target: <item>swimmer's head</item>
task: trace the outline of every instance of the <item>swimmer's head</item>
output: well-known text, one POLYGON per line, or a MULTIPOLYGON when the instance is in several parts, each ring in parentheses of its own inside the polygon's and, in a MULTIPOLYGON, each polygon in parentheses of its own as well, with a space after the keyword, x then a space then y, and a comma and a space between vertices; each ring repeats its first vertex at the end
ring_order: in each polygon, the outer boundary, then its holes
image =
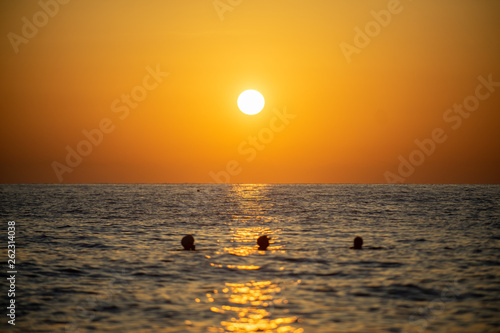
POLYGON ((362 249, 363 241, 364 240, 360 237, 358 236, 354 238, 354 244, 353 248, 356 249, 362 249))
POLYGON ((266 250, 269 245, 269 243, 270 237, 269 239, 267 235, 262 235, 264 236, 260 236, 257 240, 257 244, 259 245, 259 250, 266 250))
POLYGON ((183 237, 181 241, 181 244, 184 248, 184 250, 195 250, 194 239, 195 238, 191 235, 187 235, 183 237))

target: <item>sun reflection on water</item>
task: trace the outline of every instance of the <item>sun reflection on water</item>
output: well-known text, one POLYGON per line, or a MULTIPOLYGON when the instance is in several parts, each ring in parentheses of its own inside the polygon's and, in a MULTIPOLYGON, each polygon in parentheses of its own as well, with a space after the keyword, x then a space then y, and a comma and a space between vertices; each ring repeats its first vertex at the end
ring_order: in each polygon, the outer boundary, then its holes
POLYGON ((210 332, 278 332, 282 333, 289 332, 301 333, 304 330, 288 325, 298 321, 297 317, 293 316, 276 318, 272 318, 272 311, 276 305, 286 304, 288 301, 275 297, 281 293, 281 288, 278 283, 270 281, 253 281, 245 283, 226 283, 222 293, 226 294, 229 304, 217 307, 213 306, 209 309, 213 312, 229 315, 230 319, 221 321, 221 327, 218 328, 212 327, 210 332))
POLYGON ((267 221, 265 213, 271 201, 266 196, 269 189, 268 185, 256 184, 247 184, 243 185, 239 184, 234 184, 229 186, 229 190, 227 193, 227 200, 234 205, 231 211, 231 217, 233 221, 244 222, 248 221, 255 222, 265 222, 267 221))
POLYGON ((284 314, 284 308, 288 301, 284 298, 283 290, 285 283, 275 281, 251 279, 260 276, 259 270, 266 264, 266 255, 285 253, 284 247, 280 243, 280 222, 273 217, 266 215, 266 196, 268 189, 266 185, 240 185, 234 184, 229 188, 227 200, 230 204, 231 220, 228 226, 230 230, 228 245, 215 252, 210 264, 213 268, 238 270, 245 271, 249 274, 245 282, 235 281, 226 281, 220 290, 215 290, 207 298, 211 304, 210 310, 226 317, 220 323, 220 327, 211 327, 209 332, 278 332, 283 333, 290 332, 301 333, 303 329, 294 327, 298 321, 297 317, 284 314), (256 241, 260 235, 267 235, 271 237, 271 243, 267 251, 259 251, 256 241), (278 312, 275 307, 281 307, 278 312))

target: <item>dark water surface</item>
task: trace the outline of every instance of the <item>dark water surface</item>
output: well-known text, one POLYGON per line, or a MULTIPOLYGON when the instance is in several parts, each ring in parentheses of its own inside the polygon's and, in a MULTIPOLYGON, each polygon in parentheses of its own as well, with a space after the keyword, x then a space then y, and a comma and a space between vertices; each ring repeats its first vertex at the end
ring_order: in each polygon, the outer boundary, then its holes
POLYGON ((4 250, 7 238, 7 220, 16 221, 16 326, 7 325, 6 250, 2 251, 1 331, 21 332, 399 332, 500 332, 500 185, 213 185, 183 184, 173 185, 100 185, 0 185, 0 197, 4 250), (197 252, 181 251, 180 240, 187 233, 195 235, 197 252), (256 238, 262 234, 270 235, 272 243, 267 251, 257 251, 256 238), (356 235, 364 237, 364 250, 349 249, 356 235))

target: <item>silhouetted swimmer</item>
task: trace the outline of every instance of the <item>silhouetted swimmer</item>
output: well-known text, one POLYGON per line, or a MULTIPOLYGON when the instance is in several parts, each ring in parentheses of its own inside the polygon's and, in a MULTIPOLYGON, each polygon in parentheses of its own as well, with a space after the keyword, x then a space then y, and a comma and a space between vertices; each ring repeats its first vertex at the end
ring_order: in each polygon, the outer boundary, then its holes
POLYGON ((181 241, 181 244, 184 248, 184 250, 195 250, 194 239, 195 238, 191 235, 187 235, 183 237, 181 241))
POLYGON ((364 240, 360 237, 358 236, 354 238, 354 246, 349 249, 362 249, 363 241, 364 240))
POLYGON ((265 235, 262 235, 264 236, 260 236, 257 240, 257 244, 259 245, 259 250, 266 250, 269 245, 269 240, 272 239, 267 237, 269 236, 265 235))

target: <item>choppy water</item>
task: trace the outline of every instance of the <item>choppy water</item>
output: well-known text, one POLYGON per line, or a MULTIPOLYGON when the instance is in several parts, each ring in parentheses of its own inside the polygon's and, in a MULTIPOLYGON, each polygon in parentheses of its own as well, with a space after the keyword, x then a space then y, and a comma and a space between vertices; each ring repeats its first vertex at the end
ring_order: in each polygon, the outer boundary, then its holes
MULTIPOLYGON (((19 332, 154 332, 500 332, 500 185, 174 185, 1 185, 2 245, 7 236, 7 221, 15 220, 17 233, 16 326, 7 325, 6 309, 2 311, 0 329, 19 332), (180 239, 190 232, 196 239, 197 252, 181 251, 180 239), (267 251, 258 251, 255 241, 260 234, 268 234, 274 242, 267 251), (352 240, 357 235, 364 237, 364 250, 351 250, 352 240)), ((1 309, 6 307, 6 285, 2 282, 1 309)))

